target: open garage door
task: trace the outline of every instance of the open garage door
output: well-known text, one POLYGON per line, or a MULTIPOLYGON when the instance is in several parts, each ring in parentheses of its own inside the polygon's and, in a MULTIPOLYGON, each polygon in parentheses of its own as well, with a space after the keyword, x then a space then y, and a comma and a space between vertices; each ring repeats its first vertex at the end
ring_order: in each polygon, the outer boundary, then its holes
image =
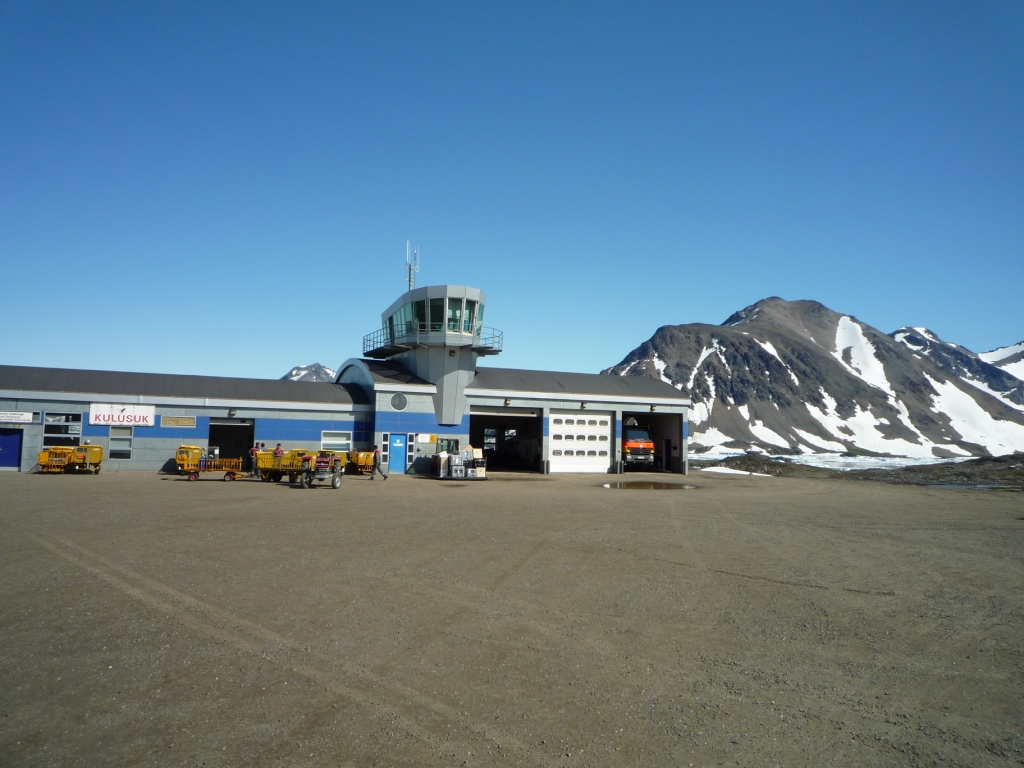
POLYGON ((681 472, 681 414, 673 414, 651 413, 647 411, 628 412, 624 411, 622 415, 623 423, 623 451, 632 450, 628 446, 642 440, 645 434, 653 445, 651 463, 625 461, 627 457, 623 455, 624 465, 627 470, 656 470, 674 472, 681 472), (639 439, 633 442, 629 439, 634 432, 639 439))
POLYGON ((550 453, 549 466, 551 473, 609 473, 613 461, 614 429, 614 413, 608 412, 553 410, 550 413, 549 438, 550 453))
POLYGON ((482 448, 489 470, 499 470, 540 471, 543 434, 543 425, 540 411, 532 409, 479 408, 472 405, 470 415, 470 443, 477 448, 482 448))
POLYGON ((210 418, 208 444, 211 448, 215 446, 219 449, 219 458, 247 458, 249 449, 254 443, 254 419, 222 419, 210 418))

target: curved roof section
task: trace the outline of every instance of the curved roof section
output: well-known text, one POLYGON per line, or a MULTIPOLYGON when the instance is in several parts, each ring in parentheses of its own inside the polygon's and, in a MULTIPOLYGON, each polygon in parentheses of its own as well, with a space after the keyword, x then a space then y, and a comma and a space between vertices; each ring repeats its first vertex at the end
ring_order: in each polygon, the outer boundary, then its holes
POLYGON ((616 376, 612 375, 481 367, 476 369, 476 376, 466 391, 476 389, 555 393, 563 392, 572 394, 633 397, 670 398, 688 402, 689 398, 674 387, 657 379, 639 376, 616 376))
POLYGON ((359 366, 369 374, 375 384, 398 384, 418 386, 433 387, 434 385, 412 373, 406 366, 396 361, 353 358, 342 364, 338 370, 338 380, 342 377, 346 369, 352 366, 359 366))
POLYGON ((348 384, 203 376, 12 366, 0 366, 0 390, 43 392, 186 398, 205 398, 230 400, 369 405, 370 401, 360 387, 348 384))

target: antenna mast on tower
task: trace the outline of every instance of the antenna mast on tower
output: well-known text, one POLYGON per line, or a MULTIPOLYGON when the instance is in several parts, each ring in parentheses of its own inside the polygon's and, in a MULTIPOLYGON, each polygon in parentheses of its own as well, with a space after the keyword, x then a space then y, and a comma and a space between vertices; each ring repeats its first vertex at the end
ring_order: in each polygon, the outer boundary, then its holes
POLYGON ((415 288, 415 275, 419 270, 419 259, 418 246, 414 248, 410 248, 410 241, 407 240, 407 254, 406 258, 407 274, 408 290, 411 291, 415 288))

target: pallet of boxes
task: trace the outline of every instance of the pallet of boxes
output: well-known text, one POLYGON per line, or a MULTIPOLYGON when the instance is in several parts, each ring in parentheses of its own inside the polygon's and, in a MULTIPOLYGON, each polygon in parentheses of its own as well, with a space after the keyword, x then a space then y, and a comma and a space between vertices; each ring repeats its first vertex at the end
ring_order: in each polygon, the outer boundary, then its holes
POLYGON ((483 480, 487 479, 486 470, 486 461, 483 457, 481 449, 468 446, 464 449, 450 452, 443 451, 433 456, 431 464, 431 474, 435 479, 450 480, 483 480))

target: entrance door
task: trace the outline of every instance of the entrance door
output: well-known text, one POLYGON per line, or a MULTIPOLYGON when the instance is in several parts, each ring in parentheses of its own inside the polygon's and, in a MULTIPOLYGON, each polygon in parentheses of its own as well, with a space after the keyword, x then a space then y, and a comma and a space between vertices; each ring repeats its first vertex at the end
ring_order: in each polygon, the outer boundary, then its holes
POLYGON ((663 439, 663 445, 661 459, 661 468, 665 471, 672 471, 672 446, 673 442, 672 439, 663 439))
POLYGON ((22 436, 22 430, 18 429, 0 429, 0 468, 7 469, 16 469, 20 467, 21 458, 22 436))
POLYGON ((390 436, 389 465, 389 472, 393 471, 404 474, 406 467, 406 447, 407 436, 404 434, 393 434, 390 436))

